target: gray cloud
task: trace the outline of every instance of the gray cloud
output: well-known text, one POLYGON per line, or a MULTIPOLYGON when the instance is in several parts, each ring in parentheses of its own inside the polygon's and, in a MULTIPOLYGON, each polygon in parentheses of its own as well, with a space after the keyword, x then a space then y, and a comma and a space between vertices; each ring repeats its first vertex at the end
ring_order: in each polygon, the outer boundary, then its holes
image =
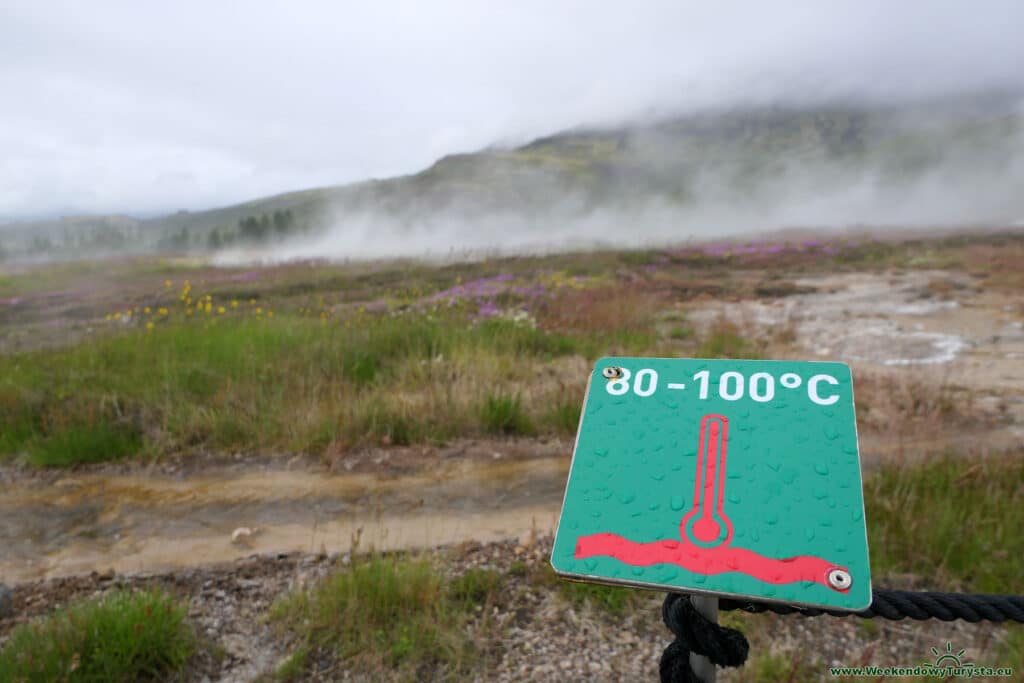
POLYGON ((442 155, 499 142, 514 142, 580 124, 596 124, 702 106, 766 100, 813 100, 846 95, 886 99, 995 87, 1024 88, 1024 42, 1019 39, 1024 6, 1016 1, 898 3, 860 0, 825 3, 639 3, 547 2, 438 2, 266 3, 7 2, 0 15, 0 217, 119 211, 141 214, 225 204, 275 192, 413 172, 442 155))

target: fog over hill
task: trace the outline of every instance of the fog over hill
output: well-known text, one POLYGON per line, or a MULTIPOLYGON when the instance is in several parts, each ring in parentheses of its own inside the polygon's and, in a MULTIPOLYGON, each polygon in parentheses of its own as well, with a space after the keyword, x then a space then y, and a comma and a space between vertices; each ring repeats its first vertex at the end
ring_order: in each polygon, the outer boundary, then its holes
POLYGON ((732 0, 701 4, 646 0, 625 6, 572 0, 481 3, 468 0, 282 3, 254 0, 243 8, 190 0, 165 5, 101 0, 85 11, 69 0, 8 0, 0 11, 0 86, 9 96, 0 110, 0 258, 21 260, 151 252, 213 254, 223 261, 305 257, 356 258, 481 250, 556 249, 597 243, 625 245, 769 231, 790 227, 823 228, 1006 224, 1021 220, 1021 103, 1024 99, 1024 5, 1017 0, 935 0, 921 4, 865 0, 777 4, 732 0))
POLYGON ((605 245, 632 246, 750 234, 787 228, 840 229, 855 226, 893 227, 1013 224, 1024 217, 1024 114, 1019 97, 1003 93, 922 100, 909 104, 839 102, 811 107, 777 106, 718 109, 612 127, 570 130, 522 145, 447 156, 416 174, 285 194, 209 211, 185 212, 149 219, 107 216, 15 223, 3 229, 6 258, 81 256, 85 254, 166 252, 215 254, 221 262, 310 258, 350 259, 488 251, 547 250, 605 245))

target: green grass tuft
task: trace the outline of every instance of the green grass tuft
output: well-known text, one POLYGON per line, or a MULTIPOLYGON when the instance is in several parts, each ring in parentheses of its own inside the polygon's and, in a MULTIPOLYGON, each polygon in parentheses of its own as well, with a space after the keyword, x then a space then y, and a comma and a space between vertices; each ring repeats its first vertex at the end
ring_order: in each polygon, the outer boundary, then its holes
POLYGON ((42 620, 17 627, 0 652, 0 680, 5 681, 125 682, 143 680, 163 680, 181 669, 197 650, 197 639, 185 620, 186 608, 174 599, 158 590, 131 593, 118 591, 95 600, 75 604, 42 620))
POLYGON ((668 336, 670 339, 678 341, 684 341, 694 338, 695 332, 693 328, 685 325, 681 325, 673 328, 669 331, 668 336))
POLYGON ((759 355, 755 346, 751 341, 742 336, 738 328, 727 321, 721 320, 709 330, 698 346, 695 357, 720 359, 729 358, 735 359, 752 358, 757 358, 759 355))
POLYGON ((803 681, 818 680, 821 676, 823 667, 819 660, 815 659, 812 652, 810 661, 807 660, 809 653, 805 651, 795 650, 790 650, 785 652, 777 652, 771 651, 760 653, 753 653, 746 665, 737 671, 738 679, 744 683, 776 683, 780 681, 803 681))
MULTIPOLYGON (((383 443, 395 445, 408 445, 424 438, 425 432, 423 421, 418 421, 411 415, 400 409, 390 407, 382 402, 376 402, 366 408, 360 430, 370 436, 383 443)), ((436 431, 433 436, 437 438, 443 436, 436 431)))
POLYGON ((525 377, 538 376, 536 370, 552 359, 577 352, 572 338, 497 319, 476 323, 457 311, 436 315, 366 316, 344 323, 281 315, 268 319, 168 320, 152 330, 128 330, 75 347, 0 356, 0 458, 25 454, 35 464, 66 465, 127 457, 143 452, 153 455, 203 449, 238 450, 285 449, 315 453, 338 442, 355 446, 373 440, 401 444, 473 434, 532 434, 558 384, 552 379, 549 387, 529 387, 537 400, 528 408, 517 398, 525 377), (481 408, 479 401, 484 392, 492 392, 481 408))
POLYGON ((492 434, 505 435, 529 435, 535 432, 534 426, 524 410, 522 402, 518 395, 506 394, 489 394, 485 399, 481 407, 480 419, 485 431, 492 434))
POLYGON ((457 604, 461 604, 468 608, 478 605, 484 605, 495 597, 502 588, 503 580, 502 574, 493 570, 472 568, 450 582, 448 586, 448 597, 457 604))
POLYGON ((1024 480, 1024 461, 1018 453, 972 460, 951 456, 918 465, 886 467, 865 478, 866 514, 873 575, 911 573, 927 578, 930 585, 939 590, 1008 594, 1020 593, 1024 590, 1019 561, 1024 552, 1024 480))
POLYGON ((528 580, 535 584, 554 590, 565 600, 577 608, 587 605, 613 616, 621 616, 634 607, 643 599, 644 592, 629 588, 573 581, 560 578, 548 563, 531 569, 516 570, 526 573, 528 580))
POLYGON ((997 662, 997 666, 1001 667, 1012 668, 1017 673, 1024 671, 1024 629, 1018 625, 1014 625, 1006 630, 1005 641, 998 647, 999 655, 997 662))
POLYGON ((476 605, 486 601, 499 589, 501 577, 492 572, 478 570, 456 579, 447 586, 443 577, 427 559, 395 555, 356 559, 351 566, 332 575, 308 591, 296 593, 281 600, 272 608, 270 616, 281 628, 294 634, 298 640, 295 653, 277 672, 280 677, 288 679, 301 678, 311 654, 317 652, 346 661, 350 668, 379 676, 386 672, 405 680, 458 679, 480 659, 481 651, 468 632, 467 625, 476 605))
POLYGON ((549 408, 543 419, 546 424, 557 433, 571 435, 575 435, 578 430, 582 408, 582 401, 583 391, 577 395, 562 395, 552 400, 549 408))
POLYGON ((626 610, 636 604, 638 593, 635 589, 590 583, 560 580, 558 585, 560 594, 571 603, 576 606, 589 605, 614 616, 622 616, 626 610))
POLYGON ((67 425, 49 435, 36 439, 28 444, 29 455, 27 460, 32 464, 38 466, 68 466, 80 463, 93 463, 115 460, 134 455, 142 448, 143 442, 141 433, 134 425, 105 421, 101 421, 93 424, 85 423, 67 425))

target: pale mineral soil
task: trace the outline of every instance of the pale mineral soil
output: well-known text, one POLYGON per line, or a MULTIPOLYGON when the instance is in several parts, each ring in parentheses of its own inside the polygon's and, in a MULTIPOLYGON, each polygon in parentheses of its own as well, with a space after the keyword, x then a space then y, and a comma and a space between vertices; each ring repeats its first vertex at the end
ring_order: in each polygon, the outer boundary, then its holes
POLYGON ((723 317, 763 335, 783 335, 786 343, 773 348, 775 357, 845 361, 852 366, 863 458, 868 465, 880 460, 927 455, 935 450, 960 448, 1001 450, 1024 441, 1024 297, 1020 292, 987 289, 985 276, 945 270, 900 270, 877 273, 851 273, 793 278, 792 283, 803 292, 782 298, 707 303, 691 316, 708 326, 723 317), (946 410, 950 420, 927 421, 910 419, 891 402, 912 391, 941 402, 934 410, 946 410))
MULTIPOLYGON (((440 446, 381 447, 342 453, 330 458, 222 456, 44 471, 0 465, 0 580, 14 586, 14 613, 0 622, 0 642, 14 626, 79 596, 155 581, 171 587, 189 601, 191 618, 227 653, 220 660, 209 656, 194 667, 194 680, 248 681, 273 671, 288 648, 262 619, 274 598, 344 562, 355 536, 381 550, 441 548, 439 557, 450 572, 483 565, 505 572, 513 561, 547 562, 546 536, 555 529, 572 449, 571 439, 467 440, 440 446)), ((787 291, 728 301, 708 298, 678 302, 694 325, 702 329, 728 318, 746 333, 766 339, 767 356, 847 361, 853 367, 863 462, 866 469, 883 462, 920 459, 960 448, 974 457, 1020 445, 1024 437, 1024 300, 1014 288, 992 286, 985 272, 936 268, 823 274, 776 273, 787 291)), ((496 608, 504 625, 499 653, 481 676, 489 680, 653 680, 668 633, 660 623, 658 598, 652 596, 650 607, 618 622, 604 614, 575 608, 545 588, 510 575, 507 601, 496 608)), ((863 623, 846 619, 744 616, 737 619, 751 635, 753 645, 814 666, 866 661, 896 664, 923 662, 931 648, 952 640, 975 661, 993 665, 1006 629, 959 623, 863 623)), ((349 677, 336 670, 318 678, 343 681, 349 677)))

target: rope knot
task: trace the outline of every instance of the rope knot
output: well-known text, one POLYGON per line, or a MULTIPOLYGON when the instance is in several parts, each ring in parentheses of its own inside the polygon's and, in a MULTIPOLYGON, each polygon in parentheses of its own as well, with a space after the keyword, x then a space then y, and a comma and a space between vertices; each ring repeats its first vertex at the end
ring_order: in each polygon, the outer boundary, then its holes
POLYGON ((718 667, 740 667, 746 662, 750 645, 740 631, 715 624, 708 620, 695 609, 687 595, 669 592, 664 601, 662 611, 663 621, 676 638, 663 652, 659 668, 662 683, 700 683, 689 664, 690 653, 705 656, 718 667))

